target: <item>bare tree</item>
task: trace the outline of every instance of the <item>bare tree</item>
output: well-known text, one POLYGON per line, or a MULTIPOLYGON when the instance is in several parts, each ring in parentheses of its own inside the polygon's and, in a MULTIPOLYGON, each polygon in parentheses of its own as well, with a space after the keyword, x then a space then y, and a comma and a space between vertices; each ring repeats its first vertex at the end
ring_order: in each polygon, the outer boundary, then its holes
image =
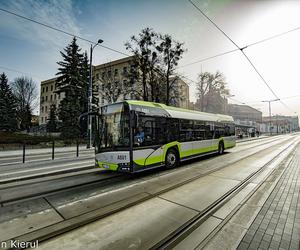
MULTIPOLYGON (((224 75, 220 72, 218 71, 214 74, 208 72, 204 72, 198 75, 198 80, 196 84, 197 94, 200 103, 199 107, 201 111, 209 111, 209 107, 212 106, 222 105, 220 97, 221 98, 229 95, 229 91, 226 86, 227 84, 224 75)), ((219 109, 216 107, 211 109, 214 110, 219 109)))
POLYGON ((134 88, 131 82, 130 81, 123 72, 119 72, 118 68, 109 65, 102 70, 102 75, 100 81, 99 88, 98 90, 101 95, 108 103, 112 103, 116 102, 119 98, 126 98, 126 96, 130 94, 134 94, 134 88))
POLYGON ((18 77, 11 84, 13 92, 16 98, 17 102, 17 114, 21 129, 26 129, 28 130, 31 124, 30 123, 31 118, 32 110, 36 108, 38 104, 37 99, 38 95, 37 86, 35 82, 30 78, 24 77, 18 77))

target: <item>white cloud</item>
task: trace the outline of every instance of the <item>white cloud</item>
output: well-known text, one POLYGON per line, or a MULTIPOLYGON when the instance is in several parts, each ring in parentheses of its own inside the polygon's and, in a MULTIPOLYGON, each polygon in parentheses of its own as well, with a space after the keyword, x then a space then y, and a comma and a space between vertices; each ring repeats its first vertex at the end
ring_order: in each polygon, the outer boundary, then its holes
MULTIPOLYGON (((20 1, 10 1, 6 3, 4 7, 9 10, 16 13, 49 25, 76 35, 80 36, 81 31, 76 19, 76 13, 78 13, 72 5, 72 0, 67 0, 61 1, 57 0, 49 1, 38 1, 30 0, 24 1, 18 0, 20 1)), ((60 48, 65 47, 67 41, 71 41, 70 37, 58 32, 26 20, 13 16, 8 17, 1 15, 0 29, 9 27, 10 32, 22 39, 26 41, 31 42, 37 45, 49 48, 60 48)))

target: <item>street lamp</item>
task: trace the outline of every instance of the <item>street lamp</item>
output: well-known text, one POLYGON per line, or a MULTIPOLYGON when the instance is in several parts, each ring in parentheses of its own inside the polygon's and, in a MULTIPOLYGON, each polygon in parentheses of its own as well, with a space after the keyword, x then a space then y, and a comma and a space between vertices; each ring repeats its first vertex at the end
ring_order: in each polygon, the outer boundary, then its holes
POLYGON ((271 126, 271 102, 279 101, 280 100, 278 97, 277 99, 269 100, 261 101, 264 102, 268 102, 269 104, 269 125, 270 135, 272 135, 271 126))
MULTIPOLYGON (((103 41, 102 39, 99 39, 95 45, 91 44, 90 49, 90 67, 89 78, 88 95, 88 113, 91 112, 92 108, 92 54, 95 47, 100 44, 104 42, 103 41)), ((88 138, 89 138, 88 141, 87 148, 90 148, 92 144, 92 127, 91 120, 92 120, 91 116, 88 116, 88 126, 87 130, 88 138)))

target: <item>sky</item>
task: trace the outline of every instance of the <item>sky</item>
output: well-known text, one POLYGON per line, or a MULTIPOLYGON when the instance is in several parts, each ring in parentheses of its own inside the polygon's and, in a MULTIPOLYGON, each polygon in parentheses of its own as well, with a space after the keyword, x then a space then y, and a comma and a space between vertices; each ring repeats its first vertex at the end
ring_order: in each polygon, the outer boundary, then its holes
MULTIPOLYGON (((241 48, 281 33, 295 29, 295 30, 279 37, 247 47, 243 50, 265 81, 263 81, 247 60, 240 50, 235 51, 206 61, 196 62, 206 58, 238 48, 215 27, 187 0, 87 0, 83 1, 59 0, 45 0, 41 1, 27 0, 0 0, 0 9, 4 9, 52 26, 95 42, 100 38, 104 40, 103 45, 127 54, 124 44, 133 35, 137 35, 144 27, 150 27, 163 34, 169 34, 177 41, 184 42, 184 46, 187 50, 180 61, 177 72, 191 80, 184 79, 190 84, 190 101, 196 101, 195 82, 199 73, 207 71, 213 73, 218 70, 224 74, 232 96, 228 102, 239 104, 245 103, 263 112, 263 115, 268 115, 268 103, 261 101, 272 100, 279 96, 280 101, 272 102, 272 115, 300 115, 300 86, 297 74, 300 64, 300 1, 278 0, 192 0, 199 8, 229 36, 231 40, 241 48), (266 82, 275 94, 267 87, 266 82)), ((57 62, 62 59, 60 53, 71 41, 72 37, 4 12, 0 10, 0 72, 6 72, 10 81, 19 76, 29 76, 37 83, 38 89, 41 81, 55 77, 58 67, 57 62)), ((93 58, 94 65, 120 59, 123 55, 99 46, 94 49, 93 58)), ((79 44, 83 51, 89 51, 90 43, 78 40, 79 44)))

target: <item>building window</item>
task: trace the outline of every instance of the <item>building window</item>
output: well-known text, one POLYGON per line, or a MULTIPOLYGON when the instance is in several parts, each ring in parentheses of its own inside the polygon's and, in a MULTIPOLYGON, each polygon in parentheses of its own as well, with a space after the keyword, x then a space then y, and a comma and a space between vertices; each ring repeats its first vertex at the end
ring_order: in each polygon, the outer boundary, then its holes
POLYGON ((56 100, 57 96, 58 95, 54 94, 54 100, 56 100))
POLYGON ((50 99, 51 102, 53 100, 53 96, 51 94, 50 99))
POLYGON ((42 106, 41 109, 41 113, 45 112, 44 111, 44 106, 42 106))
POLYGON ((43 86, 42 91, 43 94, 45 92, 45 88, 43 86))
POLYGON ((41 117, 41 123, 43 123, 43 117, 41 117))
POLYGON ((117 76, 118 74, 118 69, 115 69, 114 71, 114 75, 117 76))
POLYGON ((42 96, 41 99, 41 103, 45 102, 44 101, 44 96, 42 96))
POLYGON ((47 114, 47 106, 45 106, 45 111, 47 114))
POLYGON ((109 70, 107 74, 108 74, 108 77, 111 77, 111 70, 109 70))
POLYGON ((51 91, 53 91, 53 85, 51 85, 51 91))
POLYGON ((58 99, 60 99, 60 92, 58 95, 58 99))
POLYGON ((48 96, 46 96, 46 101, 48 101, 48 96))
POLYGON ((127 74, 127 67, 123 67, 123 74, 127 74))
POLYGON ((46 92, 48 92, 48 86, 46 86, 46 92))
POLYGON ((102 72, 102 79, 106 78, 105 77, 105 72, 102 72))
POLYGON ((99 77, 99 73, 96 74, 96 78, 98 81, 99 77))

